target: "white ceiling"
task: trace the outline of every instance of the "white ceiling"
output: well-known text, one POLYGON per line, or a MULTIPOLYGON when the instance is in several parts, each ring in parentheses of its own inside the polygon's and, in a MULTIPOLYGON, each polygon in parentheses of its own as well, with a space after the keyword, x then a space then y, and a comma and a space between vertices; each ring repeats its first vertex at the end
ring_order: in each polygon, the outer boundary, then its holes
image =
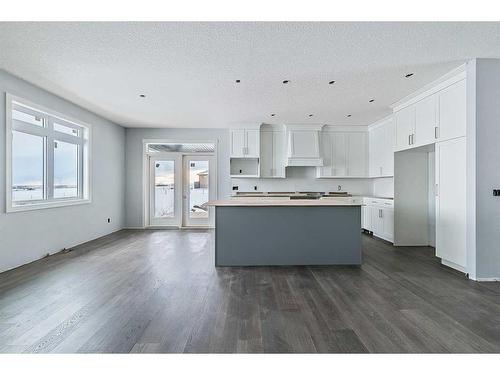
POLYGON ((129 127, 224 127, 243 122, 262 123, 316 123, 336 125, 366 125, 390 113, 389 105, 473 57, 500 57, 500 23, 200 23, 127 23, 0 23, 0 67, 35 84, 122 125, 129 127), (284 79, 291 80, 288 85, 281 84, 284 79), (410 72, 415 74, 410 78, 403 77, 410 72))

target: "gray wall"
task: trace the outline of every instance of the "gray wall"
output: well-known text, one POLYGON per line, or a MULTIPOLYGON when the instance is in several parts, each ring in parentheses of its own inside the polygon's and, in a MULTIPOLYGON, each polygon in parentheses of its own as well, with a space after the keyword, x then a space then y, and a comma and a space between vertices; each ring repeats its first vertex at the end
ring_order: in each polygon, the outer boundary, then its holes
POLYGON ((0 70, 0 272, 38 259, 49 253, 53 253, 104 235, 122 228, 124 221, 124 154, 125 132, 123 128, 99 117, 67 101, 0 70), (19 96, 92 125, 92 203, 75 206, 11 213, 6 214, 5 169, 5 92, 19 96), (111 217, 111 224, 107 223, 107 217, 111 217))
POLYGON ((500 278, 500 197, 493 197, 492 192, 493 188, 500 189, 500 168, 498 164, 500 157, 500 59, 477 59, 475 72, 476 96, 476 158, 475 162, 476 174, 476 269, 477 279, 500 278))
POLYGON ((178 141, 217 141, 217 193, 219 198, 224 198, 230 196, 230 186, 229 155, 230 151, 229 140, 229 129, 159 129, 137 128, 126 129, 126 190, 125 194, 126 208, 126 215, 125 226, 129 228, 139 228, 144 226, 143 215, 144 210, 143 199, 143 139, 158 139, 178 141))

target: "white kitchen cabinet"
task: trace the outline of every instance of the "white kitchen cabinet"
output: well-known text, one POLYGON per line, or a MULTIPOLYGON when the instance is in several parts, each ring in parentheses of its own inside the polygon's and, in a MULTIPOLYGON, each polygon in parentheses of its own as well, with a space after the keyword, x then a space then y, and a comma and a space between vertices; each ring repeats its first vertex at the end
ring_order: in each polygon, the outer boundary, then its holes
POLYGON ((376 236, 393 243, 394 237, 394 209, 392 200, 373 198, 364 198, 365 208, 364 214, 362 210, 363 217, 364 225, 369 225, 371 228, 363 228, 371 231, 376 236))
POLYGON ((258 129, 248 129, 245 131, 246 135, 246 155, 244 156, 251 158, 259 158, 260 156, 260 130, 258 129))
POLYGON ((396 150, 401 150, 413 147, 413 142, 415 130, 415 106, 411 105, 402 109, 395 114, 396 122, 396 150))
POLYGON ((260 158, 260 177, 265 178, 285 178, 285 146, 284 131, 262 130, 260 134, 261 139, 260 142, 261 153, 260 158))
POLYGON ((347 164, 347 135, 344 133, 332 133, 331 136, 332 140, 331 143, 332 147, 331 151, 332 157, 332 176, 340 176, 338 177, 346 176, 348 167, 347 164))
POLYGON ((246 145, 245 138, 245 130, 243 129, 233 129, 230 131, 231 151, 231 157, 244 157, 245 155, 245 149, 246 145))
POLYGON ((444 89, 438 93, 439 99, 439 118, 437 135, 438 141, 464 136, 466 135, 466 80, 464 79, 444 89))
POLYGON ((259 158, 260 154, 260 129, 231 129, 230 133, 231 147, 231 157, 236 158, 259 158))
POLYGON ((347 133, 344 142, 347 141, 347 175, 351 177, 363 177, 367 176, 367 138, 366 133, 358 132, 360 133, 347 133))
POLYGON ((361 227, 362 225, 362 229, 364 229, 368 231, 372 231, 371 218, 371 207, 367 206, 362 206, 361 208, 362 222, 361 227))
POLYGON ((420 146, 434 143, 437 135, 438 109, 438 94, 433 94, 421 100, 415 104, 415 128, 413 140, 413 145, 420 146))
POLYGON ((317 178, 354 177, 367 177, 367 136, 366 132, 334 132, 326 131, 321 133, 321 154, 323 161, 323 166, 317 168, 317 178))
POLYGON ((393 176, 394 172, 394 119, 391 115, 391 117, 369 130, 369 173, 370 177, 378 177, 393 176))
POLYGON ((467 258, 466 249, 466 137, 461 137, 436 143, 435 156, 435 167, 436 223, 436 256, 440 257, 445 264, 466 273, 467 258))

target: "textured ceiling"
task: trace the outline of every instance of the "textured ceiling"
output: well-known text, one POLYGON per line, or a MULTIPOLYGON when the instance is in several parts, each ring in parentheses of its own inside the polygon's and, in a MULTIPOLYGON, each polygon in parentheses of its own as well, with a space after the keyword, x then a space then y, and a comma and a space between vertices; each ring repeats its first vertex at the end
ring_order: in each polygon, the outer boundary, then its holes
POLYGON ((128 23, 0 23, 0 67, 16 75, 122 125, 132 127, 226 127, 240 122, 292 123, 318 123, 336 125, 366 125, 390 113, 389 105, 473 57, 500 57, 500 23, 175 23, 128 23), (410 72, 415 74, 410 78, 403 77, 410 72), (290 80, 289 84, 283 85, 282 80, 290 80))

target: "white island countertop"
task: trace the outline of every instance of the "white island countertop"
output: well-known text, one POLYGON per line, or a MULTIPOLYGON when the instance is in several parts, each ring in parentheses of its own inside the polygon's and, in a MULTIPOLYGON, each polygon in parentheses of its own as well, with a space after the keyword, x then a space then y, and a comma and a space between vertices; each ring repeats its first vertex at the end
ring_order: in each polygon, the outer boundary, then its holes
POLYGON ((252 206, 360 206, 363 204, 333 198, 329 199, 284 199, 262 198, 244 198, 240 197, 238 198, 233 198, 221 200, 216 200, 210 201, 205 205, 212 206, 252 206))

